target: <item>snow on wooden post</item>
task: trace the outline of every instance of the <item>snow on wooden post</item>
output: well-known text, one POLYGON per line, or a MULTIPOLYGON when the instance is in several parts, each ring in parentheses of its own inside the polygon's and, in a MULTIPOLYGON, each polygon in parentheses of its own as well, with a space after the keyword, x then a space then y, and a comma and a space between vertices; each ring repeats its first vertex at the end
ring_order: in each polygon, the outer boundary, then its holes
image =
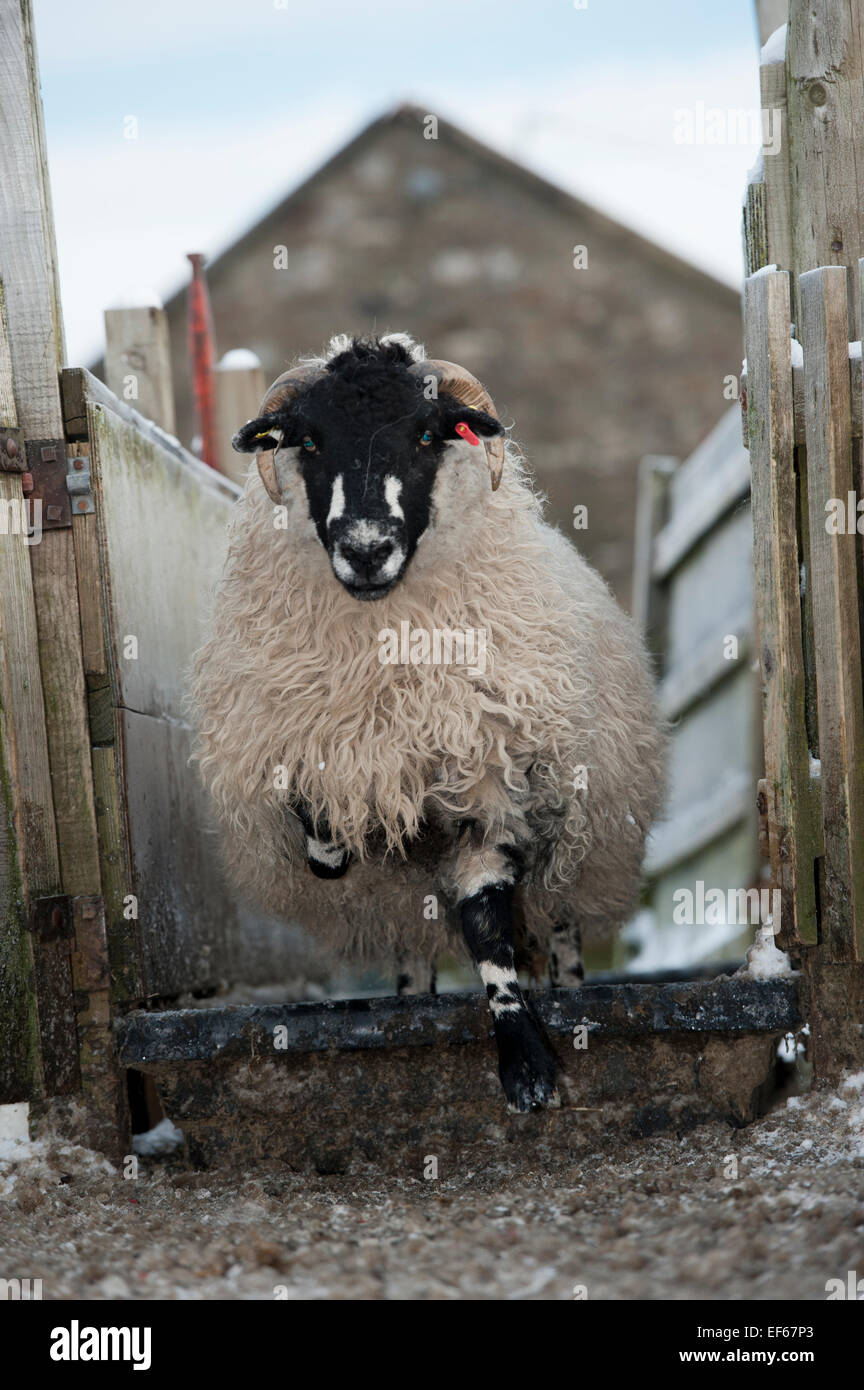
POLYGON ((231 446, 232 437, 246 421, 256 416, 267 387, 266 377, 257 355, 246 349, 235 349, 226 353, 217 365, 215 376, 217 417, 218 460, 221 470, 234 481, 240 483, 248 470, 250 462, 249 456, 236 453, 231 446))
POLYGON ((110 308, 105 313, 106 349, 105 361, 107 385, 113 393, 172 435, 176 433, 175 413, 167 316, 157 295, 147 292, 136 296, 129 304, 110 308))

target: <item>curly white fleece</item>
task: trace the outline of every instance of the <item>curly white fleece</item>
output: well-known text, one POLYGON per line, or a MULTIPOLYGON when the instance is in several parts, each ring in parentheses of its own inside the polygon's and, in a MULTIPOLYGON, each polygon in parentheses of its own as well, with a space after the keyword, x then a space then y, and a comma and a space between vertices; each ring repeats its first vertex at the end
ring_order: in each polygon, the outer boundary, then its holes
POLYGON ((460 442, 448 450, 434 487, 432 520, 402 581, 381 601, 359 604, 338 584, 308 513, 304 487, 287 450, 277 459, 287 512, 279 519, 254 469, 232 523, 228 557, 216 598, 211 636, 196 658, 193 688, 200 768, 223 824, 226 860, 236 881, 252 900, 309 928, 333 952, 367 959, 405 951, 428 958, 453 941, 444 910, 431 916, 430 894, 453 900, 452 864, 443 855, 459 819, 476 819, 489 842, 517 840, 529 852, 527 877, 518 890, 530 937, 541 951, 554 924, 573 914, 588 936, 614 927, 630 912, 638 891, 645 836, 662 800, 664 738, 656 714, 652 681, 640 639, 603 582, 561 534, 546 526, 516 450, 509 445, 501 487, 493 494, 476 449, 460 442), (486 629, 486 672, 472 677, 464 666, 381 664, 379 632, 407 621, 413 629, 486 629), (345 878, 319 881, 307 869, 302 831, 287 805, 298 794, 356 857, 345 878))

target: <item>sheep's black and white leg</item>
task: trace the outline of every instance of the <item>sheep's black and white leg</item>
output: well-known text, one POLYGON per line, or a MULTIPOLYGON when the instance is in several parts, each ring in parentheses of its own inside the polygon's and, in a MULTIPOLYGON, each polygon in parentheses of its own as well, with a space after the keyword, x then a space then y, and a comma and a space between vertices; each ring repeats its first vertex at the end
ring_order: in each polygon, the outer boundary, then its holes
POLYGON ((398 995, 436 993, 436 970, 435 963, 401 954, 397 959, 396 991, 398 995))
POLYGON ((513 934, 513 893, 519 874, 519 853, 507 845, 460 852, 456 873, 459 911, 464 938, 486 988, 497 1043, 500 1077, 510 1111, 523 1112, 561 1105, 555 1079, 555 1061, 519 988, 514 959, 513 934))
POLYGON ((549 971, 551 986, 580 986, 584 979, 584 970, 582 954, 581 934, 578 924, 570 913, 562 913, 561 919, 553 926, 552 939, 549 960, 549 971))
POLYGON ((307 862, 310 871, 319 878, 334 879, 342 877, 346 872, 350 863, 350 852, 341 847, 334 838, 325 818, 313 819, 306 806, 295 804, 292 808, 300 821, 304 831, 307 862))

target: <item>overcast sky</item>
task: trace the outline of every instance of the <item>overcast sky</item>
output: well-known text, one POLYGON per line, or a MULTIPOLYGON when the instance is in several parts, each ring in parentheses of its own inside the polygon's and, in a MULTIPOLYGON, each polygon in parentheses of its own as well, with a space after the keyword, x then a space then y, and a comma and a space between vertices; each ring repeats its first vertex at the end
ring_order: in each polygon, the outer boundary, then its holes
POLYGON ((567 0, 275 0, 34 0, 69 361, 83 363, 101 352, 103 308, 143 286, 167 296, 186 278, 186 251, 219 252, 369 120, 404 100, 441 115, 732 284, 740 280, 740 202, 744 179, 758 148, 752 140, 680 144, 681 110, 691 111, 698 134, 701 112, 758 108, 757 47, 752 0, 653 0, 588 0, 584 9, 567 0))

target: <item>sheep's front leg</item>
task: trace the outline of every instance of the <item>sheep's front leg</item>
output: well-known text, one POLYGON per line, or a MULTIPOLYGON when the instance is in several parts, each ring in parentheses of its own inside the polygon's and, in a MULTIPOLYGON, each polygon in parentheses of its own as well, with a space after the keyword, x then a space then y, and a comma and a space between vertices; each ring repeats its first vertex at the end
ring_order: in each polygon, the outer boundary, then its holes
POLYGON ((500 1077, 510 1111, 525 1112, 561 1105, 555 1082, 555 1062, 518 985, 513 946, 513 893, 518 874, 518 855, 506 845, 460 853, 457 874, 461 927, 468 947, 486 989, 493 1020, 498 1053, 500 1077))

